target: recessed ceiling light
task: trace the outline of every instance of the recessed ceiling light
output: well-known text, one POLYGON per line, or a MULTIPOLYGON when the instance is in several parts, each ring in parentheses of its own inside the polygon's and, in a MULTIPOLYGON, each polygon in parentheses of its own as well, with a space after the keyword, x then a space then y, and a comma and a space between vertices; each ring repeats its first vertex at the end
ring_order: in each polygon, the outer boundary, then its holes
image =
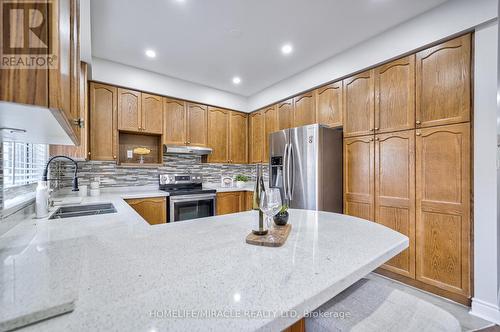
POLYGON ((281 50, 283 54, 287 55, 291 53, 292 53, 293 49, 293 48, 291 44, 286 44, 282 46, 281 50))
POLYGON ((236 76, 236 78, 235 76, 232 80, 234 84, 240 84, 241 82, 241 78, 236 76))
POLYGON ((156 52, 150 49, 149 49, 145 51, 146 56, 150 57, 151 58, 155 58, 156 56, 156 52))

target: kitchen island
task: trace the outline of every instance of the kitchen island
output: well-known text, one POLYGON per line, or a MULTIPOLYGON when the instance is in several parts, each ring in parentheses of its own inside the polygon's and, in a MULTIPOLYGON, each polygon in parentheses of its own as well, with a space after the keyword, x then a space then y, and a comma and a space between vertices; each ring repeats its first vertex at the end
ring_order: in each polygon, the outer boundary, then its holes
MULTIPOLYGON (((245 331, 262 330, 279 331, 289 326, 357 281, 408 246, 408 238, 390 229, 369 221, 338 214, 301 210, 290 210, 291 233, 285 245, 279 248, 258 247, 246 244, 245 237, 255 225, 257 216, 253 211, 168 224, 150 226, 122 199, 134 197, 133 193, 104 195, 96 198, 86 198, 84 202, 112 202, 118 213, 104 215, 56 220, 39 220, 27 219, 0 238, 0 250, 2 261, 1 308, 48 306, 54 302, 74 301, 74 310, 69 313, 25 327, 25 331, 102 330, 145 331, 245 331)), ((143 192, 144 196, 155 194, 143 192)))

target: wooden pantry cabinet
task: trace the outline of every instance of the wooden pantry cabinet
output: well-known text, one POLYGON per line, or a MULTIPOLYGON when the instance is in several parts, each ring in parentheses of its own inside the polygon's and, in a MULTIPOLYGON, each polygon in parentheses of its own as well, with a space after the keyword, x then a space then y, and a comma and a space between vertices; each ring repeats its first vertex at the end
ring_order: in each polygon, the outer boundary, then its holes
POLYGON ((383 267, 388 270, 415 279, 415 130, 397 132, 375 135, 375 169, 374 173, 375 187, 375 193, 374 197, 375 209, 374 220, 378 223, 395 230, 409 237, 410 241, 409 248, 385 263, 383 267))
POLYGON ((117 103, 118 89, 113 86, 92 82, 89 84, 90 95, 90 108, 89 112, 90 132, 90 160, 110 161, 117 159, 117 103))
POLYGON ((375 123, 374 128, 374 133, 380 133, 411 129, 415 128, 415 55, 411 55, 375 68, 374 73, 375 98, 374 119, 375 123))
POLYGON ((344 121, 344 137, 360 136, 374 133, 374 107, 374 70, 369 70, 362 73, 358 74, 346 79, 343 81, 344 121))
POLYGON ((217 215, 221 215, 241 212, 245 210, 245 192, 241 191, 237 191, 233 192, 223 192, 217 193, 216 198, 217 198, 216 209, 217 215))
POLYGON ((342 82, 340 81, 322 87, 315 90, 316 100, 316 117, 317 123, 333 127, 342 126, 343 108, 343 95, 342 82))
POLYGON ((295 127, 303 126, 316 123, 316 118, 315 97, 314 93, 315 92, 311 91, 295 97, 294 98, 293 125, 295 127))
POLYGON ((288 100, 281 102, 276 105, 277 110, 278 122, 278 130, 288 129, 289 128, 293 127, 293 98, 288 100))
POLYGON ((208 161, 212 163, 235 163, 242 164, 247 162, 247 115, 242 113, 211 107, 208 108, 208 146, 212 148, 212 154, 208 156, 208 161))
POLYGON ((462 36, 416 53, 416 127, 425 127, 457 123, 470 121, 471 99, 471 34, 462 36))
POLYGON ((416 253, 416 279, 425 283, 466 297, 470 297, 471 227, 470 213, 471 183, 470 133, 470 123, 463 123, 454 125, 442 126, 417 130, 416 143, 416 253))
POLYGON ((129 199, 125 200, 137 213, 151 225, 163 224, 167 222, 166 209, 166 197, 147 197, 149 198, 129 199))

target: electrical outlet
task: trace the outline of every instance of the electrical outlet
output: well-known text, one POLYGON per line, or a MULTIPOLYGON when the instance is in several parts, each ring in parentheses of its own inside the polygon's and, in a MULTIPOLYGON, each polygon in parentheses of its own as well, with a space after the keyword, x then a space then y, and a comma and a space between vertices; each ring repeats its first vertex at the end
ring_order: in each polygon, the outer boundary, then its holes
POLYGON ((127 157, 128 159, 132 159, 133 157, 133 150, 127 150, 127 157))

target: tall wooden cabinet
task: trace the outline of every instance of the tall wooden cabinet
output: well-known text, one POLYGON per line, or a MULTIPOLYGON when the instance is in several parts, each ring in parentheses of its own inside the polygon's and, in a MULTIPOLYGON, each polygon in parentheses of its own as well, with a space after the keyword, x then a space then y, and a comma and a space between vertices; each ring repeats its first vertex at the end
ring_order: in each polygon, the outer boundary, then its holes
POLYGON ((416 95, 416 127, 426 127, 470 121, 471 89, 471 35, 467 34, 422 51, 416 54, 416 78, 417 82, 416 95))
POLYGON ((358 74, 343 81, 344 119, 344 137, 360 136, 374 133, 374 78, 374 70, 369 70, 362 73, 358 74))
POLYGON ((98 83, 90 82, 90 108, 89 112, 90 128, 90 160, 116 160, 117 156, 117 102, 118 90, 116 87, 98 83))
POLYGON ((316 98, 316 117, 317 123, 333 127, 342 126, 343 108, 342 82, 340 81, 322 87, 315 90, 316 98))
POLYGON ((371 134, 370 136, 364 136, 344 139, 344 149, 343 153, 344 157, 344 213, 353 216, 369 220, 374 220, 374 138, 371 134))
POLYGON ((375 119, 374 133, 380 133, 411 129, 415 128, 415 55, 411 55, 375 68, 374 73, 375 96, 374 121, 375 119))
POLYGON ((290 99, 285 101, 281 102, 276 105, 278 118, 278 130, 288 129, 289 128, 293 127, 293 99, 290 99))
POLYGON ((393 229, 409 237, 410 241, 409 248, 385 263, 384 268, 411 278, 415 278, 415 130, 397 132, 375 135, 375 209, 374 220, 378 223, 393 229))
POLYGON ((416 231, 417 254, 416 271, 416 279, 426 283, 467 297, 470 296, 470 248, 471 244, 470 197, 471 186, 470 173, 471 168, 470 149, 470 123, 463 123, 454 125, 442 126, 417 130, 416 147, 416 216, 417 220, 416 231))
POLYGON ((316 118, 315 97, 314 92, 311 91, 295 97, 294 99, 293 126, 296 127, 303 126, 316 123, 316 118))

